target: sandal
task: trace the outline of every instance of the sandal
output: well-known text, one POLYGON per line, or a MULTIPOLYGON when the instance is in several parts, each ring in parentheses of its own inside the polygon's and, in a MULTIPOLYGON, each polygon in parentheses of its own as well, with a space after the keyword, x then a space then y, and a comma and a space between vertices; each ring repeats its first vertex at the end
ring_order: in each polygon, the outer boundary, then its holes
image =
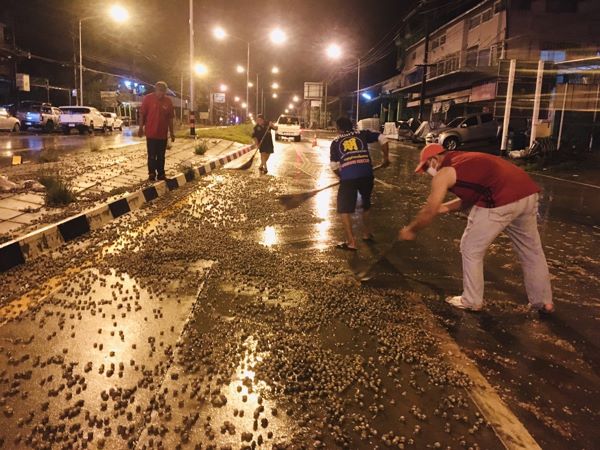
POLYGON ((339 249, 347 251, 357 251, 357 248, 349 246, 350 245, 346 242, 343 242, 338 244, 335 246, 338 250, 339 249))

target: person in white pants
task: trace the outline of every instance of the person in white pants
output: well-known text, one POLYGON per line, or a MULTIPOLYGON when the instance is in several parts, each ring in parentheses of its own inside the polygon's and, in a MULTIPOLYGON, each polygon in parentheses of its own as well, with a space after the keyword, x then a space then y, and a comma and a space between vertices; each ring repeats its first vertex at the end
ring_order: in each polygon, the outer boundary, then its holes
POLYGON ((463 295, 446 298, 447 303, 458 308, 477 311, 482 309, 484 302, 484 287, 483 260, 488 247, 502 231, 507 233, 519 258, 523 270, 526 289, 530 305, 541 313, 554 313, 549 271, 537 227, 539 188, 525 172, 511 163, 492 155, 475 152, 446 151, 440 144, 429 144, 422 150, 417 172, 427 172, 433 177, 431 191, 426 203, 413 221, 399 231, 399 240, 414 240, 419 230, 430 224, 437 215, 472 206, 467 225, 462 237, 460 246, 463 269, 463 295), (458 198, 444 203, 448 191, 454 193, 458 198))

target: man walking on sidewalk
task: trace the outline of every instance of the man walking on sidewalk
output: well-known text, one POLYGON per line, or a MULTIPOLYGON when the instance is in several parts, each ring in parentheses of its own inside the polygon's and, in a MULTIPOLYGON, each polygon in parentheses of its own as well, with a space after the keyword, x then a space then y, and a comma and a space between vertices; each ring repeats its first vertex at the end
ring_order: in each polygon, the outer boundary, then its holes
POLYGON ((358 192, 361 196, 363 211, 362 215, 363 229, 363 240, 372 240, 369 219, 371 204, 371 197, 374 181, 372 162, 368 144, 378 141, 381 145, 383 153, 383 166, 389 165, 389 145, 386 139, 382 134, 366 130, 354 132, 352 122, 347 117, 340 117, 336 122, 340 135, 332 141, 330 149, 331 168, 340 178, 337 200, 337 211, 342 220, 346 236, 346 241, 337 245, 338 249, 356 251, 356 243, 352 228, 352 215, 355 211, 358 192))
POLYGON ((160 81, 155 84, 155 88, 154 92, 144 96, 140 110, 140 120, 138 134, 139 137, 146 135, 147 145, 149 181, 157 180, 165 180, 165 154, 167 146, 167 138, 169 133, 172 143, 175 139, 173 123, 174 117, 174 111, 172 101, 166 96, 167 90, 167 83, 160 81))
POLYGON ((484 287, 483 260, 488 247, 503 230, 509 236, 522 266, 526 290, 531 307, 542 313, 552 313, 554 309, 549 272, 537 226, 537 219, 539 188, 524 171, 511 163, 492 155, 475 152, 447 151, 439 144, 429 144, 422 150, 416 172, 426 172, 432 176, 431 191, 426 203, 413 221, 398 233, 401 240, 414 240, 417 232, 430 224, 437 215, 472 206, 460 246, 463 269, 463 292, 461 296, 451 297, 445 300, 454 307, 478 311, 482 308, 484 287), (456 199, 443 203, 448 190, 456 195, 456 199))

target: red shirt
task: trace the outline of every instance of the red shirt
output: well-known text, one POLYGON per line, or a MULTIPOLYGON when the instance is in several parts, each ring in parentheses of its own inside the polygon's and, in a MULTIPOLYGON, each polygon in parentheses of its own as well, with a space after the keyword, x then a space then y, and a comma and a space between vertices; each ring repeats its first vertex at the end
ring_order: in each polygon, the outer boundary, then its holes
POLYGON ((174 116, 174 112, 173 105, 170 99, 166 95, 160 100, 153 92, 143 97, 140 113, 144 120, 145 128, 145 133, 148 138, 155 139, 167 139, 168 135, 168 126, 171 120, 174 116))
POLYGON ((448 153, 442 163, 442 167, 453 167, 456 172, 456 183, 450 190, 467 205, 475 205, 487 208, 494 208, 509 204, 539 192, 541 190, 524 171, 513 164, 499 157, 483 153, 454 151, 448 153))

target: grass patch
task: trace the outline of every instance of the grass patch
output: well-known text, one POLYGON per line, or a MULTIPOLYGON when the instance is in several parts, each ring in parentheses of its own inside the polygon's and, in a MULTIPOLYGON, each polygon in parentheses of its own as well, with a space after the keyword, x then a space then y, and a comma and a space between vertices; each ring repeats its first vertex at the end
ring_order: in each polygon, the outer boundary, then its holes
POLYGON ((194 151, 196 155, 204 155, 208 149, 208 139, 198 139, 195 145, 194 151))
MULTIPOLYGON (((253 130, 253 124, 241 124, 243 125, 238 125, 219 128, 196 128, 196 137, 203 139, 220 139, 247 144, 253 143, 251 137, 253 130)), ((189 136, 189 130, 186 129, 178 131, 177 136, 183 138, 193 138, 193 136, 189 136)))
POLYGON ((41 163, 45 163, 56 162, 59 160, 59 152, 55 149, 48 149, 40 152, 39 158, 39 162, 41 163))
POLYGON ((59 206, 64 206, 75 201, 76 198, 71 185, 57 174, 46 174, 48 173, 40 175, 39 181, 46 189, 46 194, 45 201, 46 205, 54 207, 59 206))

